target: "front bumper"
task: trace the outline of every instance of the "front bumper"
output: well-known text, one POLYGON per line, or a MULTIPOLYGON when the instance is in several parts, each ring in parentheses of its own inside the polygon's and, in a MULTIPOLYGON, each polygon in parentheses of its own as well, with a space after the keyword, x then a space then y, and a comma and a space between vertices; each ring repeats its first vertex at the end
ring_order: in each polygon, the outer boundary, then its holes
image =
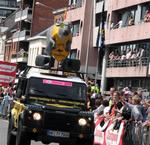
MULTIPOLYGON (((77 140, 78 139, 91 139, 92 141, 93 137, 93 133, 88 134, 90 133, 80 132, 73 132, 71 131, 66 133, 69 133, 69 136, 62 137, 49 134, 48 131, 49 133, 50 129, 32 128, 30 128, 26 126, 23 126, 23 131, 25 131, 29 133, 31 137, 31 139, 36 140, 34 141, 50 142, 56 142, 63 143, 67 144, 68 143, 73 145, 77 140)), ((61 130, 59 131, 61 132, 65 132, 67 131, 61 130)), ((52 130, 55 131, 57 130, 52 130)))
POLYGON ((72 145, 78 138, 83 139, 91 139, 93 138, 94 126, 93 118, 87 117, 87 114, 80 113, 66 112, 55 110, 57 111, 51 110, 45 110, 41 109, 43 110, 29 111, 28 110, 23 114, 22 118, 23 130, 29 132, 30 135, 31 133, 31 139, 38 141, 51 142, 66 142, 66 144, 69 142, 73 142, 72 145), (50 131, 66 132, 69 133, 69 137, 61 137, 49 134, 47 133, 50 131), (79 118, 83 118, 83 117, 87 118, 87 122, 88 122, 86 126, 84 127, 79 126, 78 122, 79 118), (36 112, 41 113, 42 119, 38 121, 33 120, 33 113, 35 113, 36 112))

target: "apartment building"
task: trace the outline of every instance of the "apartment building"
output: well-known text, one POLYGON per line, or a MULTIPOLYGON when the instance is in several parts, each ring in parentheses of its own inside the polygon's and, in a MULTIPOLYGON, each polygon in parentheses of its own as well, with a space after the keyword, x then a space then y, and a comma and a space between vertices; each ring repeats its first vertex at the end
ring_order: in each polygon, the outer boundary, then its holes
POLYGON ((16 0, 1 0, 0 3, 0 23, 14 11, 16 10, 18 6, 16 0))
POLYGON ((10 15, 16 10, 17 10, 18 6, 16 0, 1 0, 0 3, 0 60, 4 60, 5 43, 6 37, 4 33, 7 29, 9 27, 5 25, 4 22, 6 18, 10 15))
POLYGON ((83 72, 88 73, 89 76, 93 78, 95 77, 96 68, 97 58, 97 48, 94 48, 93 45, 93 18, 94 16, 93 9, 96 1, 82 0, 70 0, 69 3, 66 19, 66 21, 68 21, 72 22, 72 33, 73 37, 72 44, 71 48, 72 48, 70 56, 72 58, 80 59, 81 63, 81 67, 80 71, 83 72))
POLYGON ((141 0, 143 1, 137 0, 111 0, 108 7, 107 18, 108 27, 106 30, 106 40, 105 42, 107 47, 108 53, 107 58, 108 58, 106 71, 107 83, 108 86, 115 86, 119 88, 123 88, 127 86, 133 88, 131 89, 136 89, 141 88, 150 91, 150 28, 149 30, 150 24, 150 0, 141 0))
POLYGON ((5 61, 9 61, 17 63, 21 68, 19 69, 23 69, 26 67, 28 58, 28 51, 29 43, 28 38, 35 35, 40 32, 47 28, 54 23, 53 21, 53 17, 52 10, 55 9, 62 7, 63 7, 67 4, 67 0, 54 1, 52 0, 27 0, 17 0, 17 2, 20 7, 16 12, 14 20, 16 25, 17 25, 17 28, 12 31, 12 35, 7 42, 5 53, 5 56, 11 56, 9 57, 5 57, 5 61))

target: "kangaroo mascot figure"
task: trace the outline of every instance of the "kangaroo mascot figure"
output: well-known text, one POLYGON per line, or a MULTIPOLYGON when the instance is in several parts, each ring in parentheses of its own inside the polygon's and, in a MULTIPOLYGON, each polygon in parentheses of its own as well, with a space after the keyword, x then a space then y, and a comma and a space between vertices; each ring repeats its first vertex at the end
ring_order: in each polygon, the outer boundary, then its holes
POLYGON ((61 61, 65 59, 69 54, 71 50, 72 37, 71 30, 71 24, 66 22, 61 22, 63 23, 58 23, 57 25, 57 23, 50 28, 50 31, 47 32, 47 43, 48 45, 46 49, 46 53, 51 56, 55 58, 56 60, 60 62, 61 61))

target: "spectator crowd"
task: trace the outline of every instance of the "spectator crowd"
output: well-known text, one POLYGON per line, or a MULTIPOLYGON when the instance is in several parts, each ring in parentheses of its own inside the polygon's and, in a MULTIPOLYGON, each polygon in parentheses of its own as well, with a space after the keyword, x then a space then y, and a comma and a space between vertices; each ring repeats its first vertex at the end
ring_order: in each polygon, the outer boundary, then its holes
POLYGON ((9 84, 9 86, 2 86, 0 83, 0 115, 3 119, 7 119, 8 117, 8 115, 13 104, 13 100, 15 93, 15 89, 14 89, 12 84, 9 84))
MULTIPOLYGON (((122 129, 122 133, 121 138, 122 144, 118 144, 121 145, 150 145, 150 96, 144 96, 141 91, 135 91, 133 92, 129 87, 125 87, 124 89, 118 91, 116 88, 112 87, 110 89, 109 94, 101 94, 101 91, 99 87, 95 82, 91 80, 87 80, 88 89, 87 92, 87 110, 93 112, 95 125, 94 138, 94 145, 103 145, 103 143, 100 143, 102 140, 98 138, 99 141, 98 143, 97 138, 101 135, 100 133, 96 134, 98 126, 102 129, 98 130, 98 131, 105 134, 104 132, 106 131, 106 134, 109 134, 109 130, 112 124, 113 124, 112 131, 113 133, 114 129, 117 133, 117 142, 118 140, 118 135, 120 131, 121 126, 123 126, 122 129)), ((13 99, 15 96, 15 88, 14 88, 11 83, 8 87, 0 86, 0 114, 2 118, 7 119, 8 115, 13 104, 13 99)), ((109 143, 105 143, 105 145, 109 145, 109 143)), ((114 138, 115 136, 112 132, 113 135, 114 138)))
MULTIPOLYGON (((109 123, 113 124, 112 133, 115 129, 118 133, 116 134, 119 134, 119 130, 122 123, 124 123, 123 128, 124 128, 124 132, 122 134, 122 138, 119 140, 122 140, 122 145, 150 145, 150 96, 143 96, 142 91, 136 91, 134 92, 127 87, 126 87, 120 91, 117 91, 114 87, 110 88, 109 95, 107 94, 102 95, 99 89, 95 86, 93 82, 89 82, 88 85, 88 93, 87 95, 88 99, 87 108, 94 113, 95 127, 95 134, 94 132, 95 138, 95 145, 103 145, 103 143, 100 143, 101 141, 106 139, 108 135, 103 139, 102 138, 102 133, 104 133, 104 135, 108 133, 107 129, 109 128, 109 123), (98 130, 98 127, 102 128, 98 130), (98 137, 96 133, 96 132, 98 132, 98 137), (97 141, 98 139, 99 141, 98 143, 97 141)), ((105 143, 105 144, 109 144, 110 143, 106 143, 107 139, 105 143)), ((115 136, 114 133, 113 136, 115 136)))
POLYGON ((121 52, 121 53, 113 51, 111 51, 108 57, 110 67, 111 66, 115 66, 116 64, 120 64, 121 67, 121 64, 128 63, 128 66, 142 65, 145 62, 143 62, 144 60, 143 59, 145 55, 145 50, 142 48, 138 48, 140 49, 135 49, 133 50, 129 49, 126 51, 121 52))

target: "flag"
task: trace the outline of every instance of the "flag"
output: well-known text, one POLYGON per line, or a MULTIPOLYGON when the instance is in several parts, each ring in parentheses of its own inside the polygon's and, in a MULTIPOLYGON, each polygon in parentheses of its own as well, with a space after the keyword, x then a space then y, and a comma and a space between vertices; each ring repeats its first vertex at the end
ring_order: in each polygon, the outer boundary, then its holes
POLYGON ((96 45, 98 49, 98 51, 101 51, 99 52, 104 53, 105 49, 105 8, 104 10, 105 5, 103 1, 103 5, 101 15, 101 19, 98 30, 97 40, 96 45))
POLYGON ((96 45, 98 49, 98 67, 97 65, 98 72, 101 72, 102 70, 102 61, 105 54, 105 8, 104 10, 105 6, 105 2, 103 2, 102 10, 101 15, 101 20, 99 25, 97 38, 96 45))

